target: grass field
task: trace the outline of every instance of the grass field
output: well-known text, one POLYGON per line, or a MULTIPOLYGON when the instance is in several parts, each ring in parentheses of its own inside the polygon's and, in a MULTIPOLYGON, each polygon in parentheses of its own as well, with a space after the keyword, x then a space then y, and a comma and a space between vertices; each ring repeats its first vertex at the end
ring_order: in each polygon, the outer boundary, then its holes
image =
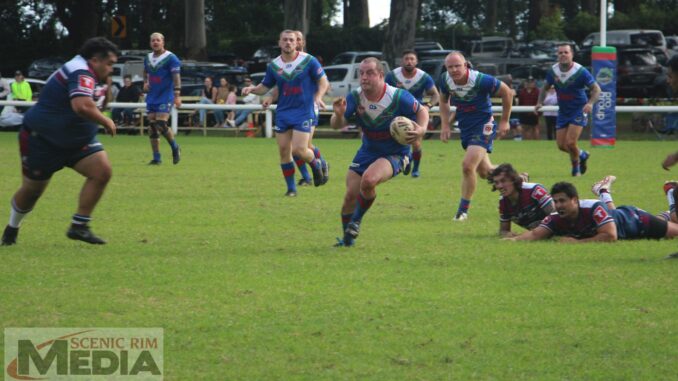
MULTIPOLYGON (((459 198, 461 149, 457 140, 445 145, 437 141, 425 141, 421 179, 399 177, 379 187, 377 200, 363 221, 361 235, 353 249, 331 247, 340 233, 339 212, 343 196, 345 171, 359 144, 358 140, 320 140, 316 143, 332 164, 329 184, 319 188, 301 188, 296 199, 282 197, 285 190, 273 139, 181 137, 184 158, 178 167, 168 164, 169 148, 163 143, 165 165, 149 168, 150 151, 146 137, 101 137, 114 166, 114 176, 93 218, 92 229, 110 243, 96 248, 64 237, 83 180, 68 168, 57 175, 32 214, 24 221, 17 246, 0 248, 0 323, 3 327, 164 327, 165 380, 611 380, 670 380, 678 376, 678 261, 662 260, 678 248, 678 241, 642 241, 607 244, 567 245, 554 242, 516 243, 498 241, 497 194, 482 182, 471 205, 470 219, 464 223, 451 222, 459 198)), ((653 212, 668 208, 660 186, 672 175, 659 168, 664 155, 676 149, 675 143, 620 141, 615 149, 593 149, 588 174, 573 181, 586 199, 592 183, 608 173, 618 175, 613 194, 618 205, 633 204, 653 212)), ((568 158, 557 151, 553 142, 497 142, 493 162, 510 162, 548 187, 559 180, 570 180, 568 158)), ((21 181, 15 133, 0 133, 0 216, 4 225, 9 212, 9 200, 21 181)))

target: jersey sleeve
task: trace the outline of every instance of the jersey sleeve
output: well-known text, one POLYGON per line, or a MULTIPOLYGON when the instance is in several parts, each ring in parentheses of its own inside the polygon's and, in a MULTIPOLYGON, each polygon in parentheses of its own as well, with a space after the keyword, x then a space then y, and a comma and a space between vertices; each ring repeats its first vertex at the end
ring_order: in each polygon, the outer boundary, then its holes
POLYGON ((538 204, 538 206, 543 209, 546 206, 552 203, 552 198, 548 191, 540 184, 538 184, 533 187, 530 197, 538 204))
POLYGON ((600 227, 610 222, 614 222, 613 218, 605 206, 600 202, 596 202, 591 209, 591 216, 597 227, 600 227))
POLYGON ((274 74, 273 71, 271 64, 269 64, 266 69, 266 73, 264 79, 260 82, 269 89, 276 85, 277 82, 274 74))
POLYGON ((356 95, 352 92, 351 92, 347 95, 346 100, 347 106, 344 114, 344 118, 348 120, 353 117, 357 110, 358 105, 358 101, 355 96, 356 95))
POLYGON ((400 89, 396 90, 400 93, 398 108, 399 112, 398 115, 401 115, 416 121, 416 114, 419 110, 420 106, 419 102, 407 91, 400 89))
POLYGON ((441 74, 438 80, 438 87, 440 91, 441 95, 445 95, 447 98, 450 95, 448 86, 445 79, 446 75, 442 75, 441 74))
POLYGON ((584 84, 588 87, 590 87, 596 82, 594 78, 590 72, 586 68, 582 68, 583 72, 582 78, 584 82, 584 84))
POLYGON ((93 97, 96 85, 96 81, 91 73, 85 70, 77 70, 70 74, 68 78, 68 84, 69 98, 73 98, 81 96, 93 97))
POLYGON ((314 57, 312 57, 309 63, 309 72, 312 79, 317 82, 320 78, 321 78, 326 75, 325 74, 324 70, 317 59, 314 57))
POLYGON ((554 215, 549 215, 544 218, 540 223, 539 226, 544 228, 550 231, 554 234, 557 234, 557 227, 556 222, 555 220, 560 217, 556 214, 552 214, 554 215))
POLYGON ((425 74, 424 87, 425 90, 428 91, 432 88, 435 87, 435 83, 433 79, 429 74, 425 74))
POLYGON ((549 85, 554 85, 555 83, 554 77, 554 73, 552 68, 551 68, 546 72, 545 83, 547 83, 549 85))
POLYGON ((169 63, 170 71, 173 73, 180 73, 181 67, 181 63, 177 56, 173 54, 172 55, 169 63))
POLYGON ((395 77, 393 74, 393 72, 390 72, 386 74, 385 79, 384 79, 386 84, 391 85, 389 86, 397 87, 397 83, 396 82, 395 77))
POLYGON ((500 81, 494 77, 489 75, 483 75, 480 86, 482 90, 486 91, 491 96, 495 94, 499 89, 501 85, 501 81, 500 81))
POLYGON ((500 222, 507 222, 511 221, 511 217, 509 213, 507 212, 505 203, 505 199, 502 197, 499 202, 499 210, 500 222))

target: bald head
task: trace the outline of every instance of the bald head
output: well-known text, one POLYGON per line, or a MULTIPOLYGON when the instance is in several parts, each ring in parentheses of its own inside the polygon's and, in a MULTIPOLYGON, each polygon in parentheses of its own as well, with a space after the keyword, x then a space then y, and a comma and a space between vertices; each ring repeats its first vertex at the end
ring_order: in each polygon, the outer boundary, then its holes
POLYGON ((455 51, 447 55, 445 59, 445 66, 448 73, 452 78, 456 82, 462 82, 468 71, 468 64, 463 54, 455 51))

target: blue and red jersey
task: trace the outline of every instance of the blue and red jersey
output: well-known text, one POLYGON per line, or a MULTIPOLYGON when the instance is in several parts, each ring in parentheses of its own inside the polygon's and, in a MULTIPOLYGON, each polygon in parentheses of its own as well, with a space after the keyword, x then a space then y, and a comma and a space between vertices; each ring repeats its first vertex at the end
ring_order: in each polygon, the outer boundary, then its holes
POLYGON ((500 88, 501 82, 492 76, 469 69, 467 83, 463 85, 455 84, 452 78, 447 71, 441 74, 438 86, 442 95, 449 97, 452 106, 456 106, 456 120, 458 121, 460 129, 471 128, 482 126, 492 121, 491 98, 500 88))
POLYGON ((385 76, 385 81, 388 85, 406 90, 412 94, 417 101, 421 103, 423 102, 423 98, 426 92, 435 87, 435 83, 430 75, 421 69, 415 68, 415 75, 411 78, 404 77, 402 67, 398 67, 385 76))
POLYGON ((574 62, 567 71, 561 71, 559 63, 554 64, 546 73, 546 83, 555 87, 557 95, 559 110, 559 117, 566 119, 577 116, 582 110, 588 100, 585 90, 594 84, 595 80, 589 71, 578 63, 574 62))
POLYGON ((318 88, 317 82, 326 74, 315 57, 304 52, 298 52, 296 58, 290 62, 285 62, 280 55, 268 64, 262 84, 269 88, 277 85, 279 93, 278 102, 276 110, 276 121, 280 118, 289 121, 297 121, 301 123, 308 120, 317 119, 314 98, 318 88))
POLYGON ((71 99, 78 97, 90 97, 98 104, 102 104, 107 90, 107 85, 99 83, 99 79, 84 58, 78 55, 66 63, 49 77, 39 96, 37 103, 27 111, 24 117, 24 124, 32 131, 36 132, 56 146, 63 148, 70 148, 81 147, 89 143, 96 136, 98 129, 97 124, 76 114, 71 105, 71 99))
POLYGON ((174 89, 173 74, 180 73, 181 63, 177 56, 168 50, 156 57, 153 52, 149 53, 144 60, 144 68, 148 78, 149 86, 149 90, 146 97, 146 104, 166 104, 173 103, 174 99, 174 89))
POLYGON ((549 214, 544 209, 553 203, 552 197, 548 192, 541 184, 524 182, 520 190, 517 202, 514 205, 509 198, 501 196, 499 203, 500 222, 513 222, 527 229, 531 229, 535 227, 549 214))
POLYGON ((403 116, 416 121, 416 115, 420 107, 419 102, 407 91, 384 84, 384 88, 380 99, 376 102, 369 101, 360 88, 352 91, 346 98, 347 106, 344 116, 347 120, 354 120, 363 131, 362 148, 380 155, 407 154, 410 146, 398 143, 390 134, 390 125, 393 119, 398 116, 403 116))

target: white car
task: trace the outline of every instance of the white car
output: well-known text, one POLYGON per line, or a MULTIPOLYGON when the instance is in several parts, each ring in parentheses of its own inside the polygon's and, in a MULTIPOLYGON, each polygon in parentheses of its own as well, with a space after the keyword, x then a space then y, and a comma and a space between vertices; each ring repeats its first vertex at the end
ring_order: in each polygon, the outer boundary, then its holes
MULTIPOLYGON (((339 97, 346 96, 351 91, 359 87, 360 86, 359 67, 360 63, 354 63, 352 64, 344 64, 327 66, 323 68, 330 83, 330 88, 327 95, 331 97, 339 97)), ((388 65, 385 61, 381 61, 385 68, 386 73, 390 70, 388 65)))

